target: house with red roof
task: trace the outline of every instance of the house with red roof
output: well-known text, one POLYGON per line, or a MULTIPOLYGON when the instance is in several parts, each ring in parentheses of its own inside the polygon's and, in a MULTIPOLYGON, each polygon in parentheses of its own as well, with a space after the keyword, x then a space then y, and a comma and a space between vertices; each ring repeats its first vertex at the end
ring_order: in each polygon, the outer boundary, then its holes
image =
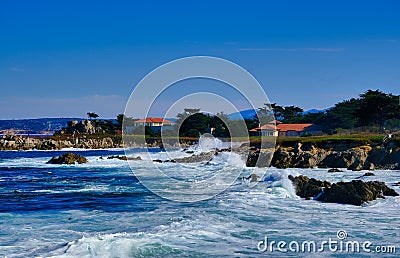
POLYGON ((319 135, 323 133, 321 127, 317 125, 311 123, 293 124, 285 124, 277 120, 273 120, 267 124, 250 130, 249 129, 250 135, 257 136, 272 136, 293 137, 307 135, 319 135))
POLYGON ((134 125, 139 126, 160 127, 165 126, 172 126, 173 124, 174 123, 170 121, 162 118, 144 118, 146 119, 142 119, 134 121, 134 125))
POLYGON ((170 129, 174 128, 173 127, 173 122, 162 118, 158 118, 148 117, 150 118, 146 118, 133 121, 133 125, 131 126, 126 126, 124 130, 125 133, 133 133, 135 129, 141 126, 149 127, 153 132, 161 132, 161 130, 170 129))

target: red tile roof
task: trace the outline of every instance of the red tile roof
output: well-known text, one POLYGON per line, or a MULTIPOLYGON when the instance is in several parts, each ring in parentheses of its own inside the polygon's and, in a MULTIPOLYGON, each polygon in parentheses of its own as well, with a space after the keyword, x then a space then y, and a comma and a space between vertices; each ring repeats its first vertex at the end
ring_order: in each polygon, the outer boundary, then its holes
POLYGON ((171 121, 161 118, 146 118, 144 119, 137 120, 134 122, 141 123, 172 123, 171 121))
POLYGON ((303 131, 308 127, 312 126, 314 124, 310 123, 306 123, 308 124, 280 124, 276 126, 277 130, 282 131, 295 131, 299 132, 303 131))
POLYGON ((248 131, 252 132, 256 132, 262 130, 270 130, 274 131, 276 130, 276 126, 275 126, 271 124, 268 124, 264 125, 260 127, 254 128, 248 131))
POLYGON ((303 131, 308 127, 313 126, 313 124, 312 123, 300 124, 284 124, 278 121, 276 121, 280 123, 279 124, 277 123, 275 127, 271 122, 267 124, 260 127, 254 128, 249 131, 252 132, 256 132, 262 130, 280 131, 284 132, 289 131, 295 131, 299 132, 303 131))

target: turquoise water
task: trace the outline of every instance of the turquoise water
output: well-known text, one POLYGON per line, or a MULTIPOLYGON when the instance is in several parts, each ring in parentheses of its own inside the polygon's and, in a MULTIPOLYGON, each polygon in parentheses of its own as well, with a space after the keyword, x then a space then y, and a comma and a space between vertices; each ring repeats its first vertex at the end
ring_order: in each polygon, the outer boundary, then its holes
MULTIPOLYGON (((60 155, 66 151, 50 151, 0 152, 0 256, 8 257, 249 257, 270 255, 270 249, 264 253, 258 250, 258 244, 267 237, 269 241, 313 241, 319 243, 330 238, 337 240, 337 230, 346 230, 347 240, 373 242, 372 247, 379 245, 395 245, 399 254, 400 224, 400 197, 391 197, 377 200, 362 207, 337 204, 327 204, 298 198, 287 176, 302 174, 333 182, 351 180, 361 176, 363 172, 328 173, 323 169, 263 169, 247 168, 240 171, 241 176, 222 193, 208 200, 191 203, 176 202, 159 197, 145 188, 131 171, 126 161, 105 158, 111 155, 124 155, 123 150, 71 150, 88 158, 89 163, 80 165, 52 165, 45 162, 52 157, 60 155), (255 172, 265 173, 265 180, 254 186, 240 178, 255 172)), ((400 171, 375 171, 376 176, 367 179, 384 181, 399 193, 400 187, 393 184, 400 181, 400 171)), ((322 253, 272 252, 278 256, 349 256, 344 252, 333 252, 327 249, 322 253)), ((205 173, 218 169, 218 163, 207 166, 198 163, 192 173, 205 173)), ((133 169, 146 169, 149 160, 141 160, 132 165, 133 169)), ((159 164, 172 173, 177 170, 178 164, 159 164)), ((151 149, 153 156, 164 159, 163 153, 151 149)), ((139 156, 145 156, 143 148, 132 151, 139 156)), ((377 253, 350 253, 360 256, 371 256, 377 253)), ((231 170, 240 169, 231 166, 231 170)))

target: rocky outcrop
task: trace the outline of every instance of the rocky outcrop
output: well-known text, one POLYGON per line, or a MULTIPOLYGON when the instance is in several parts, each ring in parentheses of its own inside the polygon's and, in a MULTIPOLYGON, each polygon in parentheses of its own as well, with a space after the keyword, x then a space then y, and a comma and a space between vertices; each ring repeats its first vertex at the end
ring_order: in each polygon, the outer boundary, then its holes
POLYGON ((131 160, 141 160, 143 159, 139 156, 135 157, 128 157, 124 155, 118 156, 119 155, 115 155, 111 156, 108 156, 107 159, 117 159, 126 161, 131 160))
POLYGON ((47 164, 76 164, 76 163, 80 164, 87 163, 88 161, 86 158, 80 155, 72 153, 67 153, 58 157, 54 157, 47 162, 47 164))
POLYGON ((399 194, 387 186, 384 182, 374 181, 366 182, 359 180, 354 180, 350 182, 340 182, 331 184, 330 182, 317 180, 313 178, 309 178, 305 176, 300 176, 294 177, 289 174, 289 178, 293 183, 296 189, 296 194, 303 198, 313 198, 319 201, 333 203, 339 203, 357 205, 361 205, 366 202, 374 200, 378 198, 384 198, 384 196, 398 196, 399 194))
POLYGON ((400 169, 400 149, 394 146, 390 147, 362 145, 343 150, 346 145, 338 142, 338 149, 326 148, 321 148, 309 143, 305 144, 297 143, 293 147, 281 146, 277 146, 275 151, 263 152, 257 149, 249 153, 246 164, 249 167, 257 166, 262 167, 270 163, 258 162, 259 157, 273 153, 273 157, 270 166, 281 168, 311 168, 315 167, 336 169, 341 168, 356 171, 363 170, 386 169, 400 169))
POLYGON ((316 196, 320 193, 321 193, 323 188, 332 186, 331 185, 331 183, 326 181, 320 181, 313 178, 309 178, 305 176, 299 175, 301 176, 294 177, 290 174, 288 177, 293 183, 295 187, 296 192, 296 196, 297 195, 303 198, 311 198, 316 196))
POLYGON ((286 168, 290 167, 305 168, 310 168, 318 166, 321 162, 328 154, 327 150, 317 148, 311 145, 307 145, 303 147, 301 143, 297 143, 294 147, 284 148, 286 147, 278 147, 274 154, 272 160, 271 165, 278 168, 286 168))
POLYGON ((250 149, 250 150, 247 157, 246 164, 247 167, 268 167, 270 166, 273 155, 273 150, 261 149, 250 149))
POLYGON ((67 126, 67 127, 58 132, 57 133, 61 135, 68 134, 74 135, 77 134, 104 134, 105 130, 101 127, 100 126, 96 126, 96 122, 95 121, 87 120, 83 120, 79 121, 76 120, 72 121, 68 121, 67 126))
POLYGON ((0 150, 28 150, 32 149, 41 150, 59 150, 65 148, 83 148, 88 149, 111 148, 115 148, 122 147, 121 139, 117 137, 106 137, 88 138, 85 136, 78 138, 70 137, 38 138, 34 138, 15 135, 6 135, 0 138, 0 150))
POLYGON ((338 203, 350 204, 355 205, 361 205, 366 202, 374 200, 378 198, 384 198, 384 196, 398 196, 398 194, 392 189, 386 186, 387 185, 383 182, 376 181, 364 182, 360 180, 354 180, 350 182, 340 182, 332 184, 330 188, 326 188, 320 196, 315 199, 323 202, 338 203))
POLYGON ((179 163, 191 163, 209 161, 212 159, 215 153, 212 150, 211 152, 207 152, 194 155, 186 157, 174 159, 174 162, 179 163))
POLYGON ((350 170, 359 170, 367 168, 366 163, 367 158, 369 153, 373 148, 369 146, 362 146, 343 151, 334 151, 328 155, 321 161, 319 165, 323 167, 338 168, 346 168, 350 170))

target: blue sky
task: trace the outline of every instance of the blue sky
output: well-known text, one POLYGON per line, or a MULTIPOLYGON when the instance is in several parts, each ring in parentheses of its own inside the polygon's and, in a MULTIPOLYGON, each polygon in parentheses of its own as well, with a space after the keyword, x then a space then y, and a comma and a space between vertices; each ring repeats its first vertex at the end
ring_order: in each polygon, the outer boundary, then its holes
POLYGON ((160 65, 178 58, 196 55, 206 55, 220 57, 235 62, 249 71, 261 84, 271 101, 284 105, 296 105, 305 109, 329 107, 341 100, 354 97, 368 89, 378 89, 400 95, 400 1, 392 1, 195 1, 188 3, 181 1, 36 1, 2 0, 0 4, 0 119, 47 117, 82 117, 89 111, 94 111, 105 117, 113 117, 124 110, 125 104, 135 85, 148 73, 160 65))

